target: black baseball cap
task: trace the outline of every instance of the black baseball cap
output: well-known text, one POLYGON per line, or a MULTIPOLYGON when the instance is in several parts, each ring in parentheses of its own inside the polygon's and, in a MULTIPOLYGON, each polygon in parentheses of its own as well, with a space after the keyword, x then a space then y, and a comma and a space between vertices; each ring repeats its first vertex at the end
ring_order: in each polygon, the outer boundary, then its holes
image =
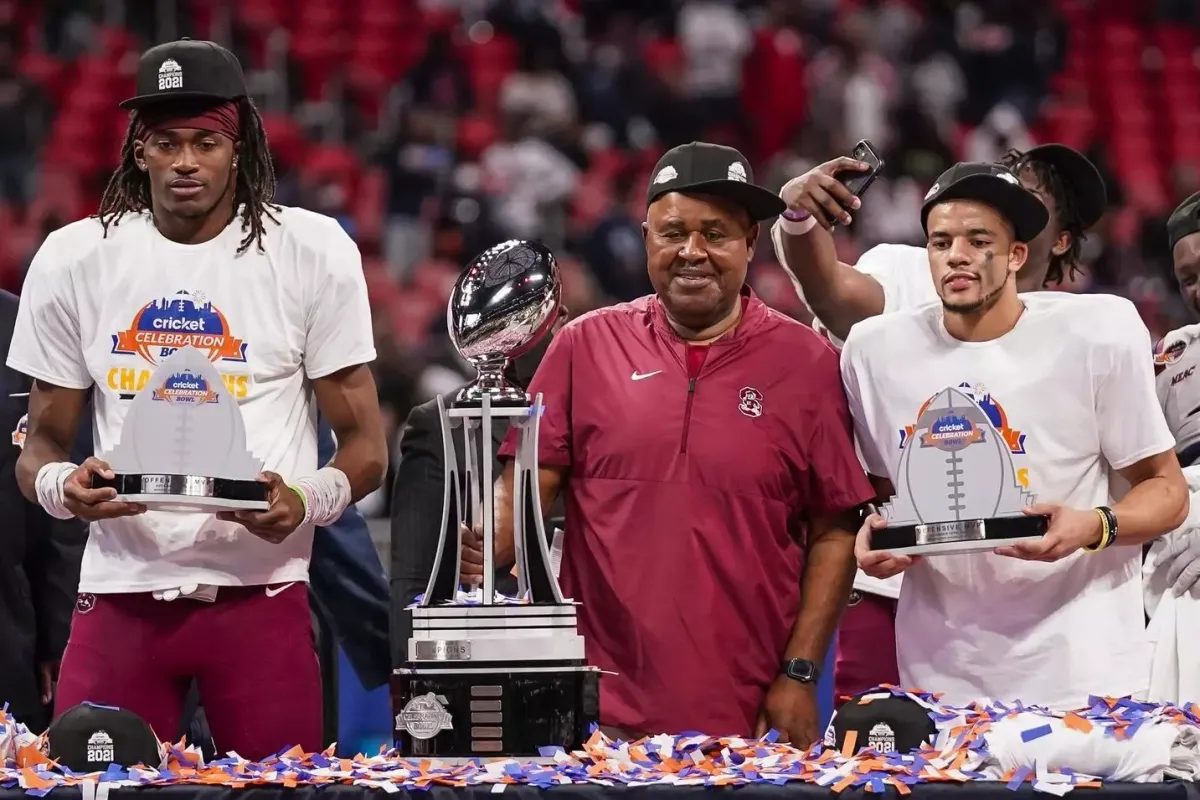
POLYGON ((184 39, 155 46, 147 51, 140 58, 136 74, 136 96, 120 103, 120 108, 137 109, 166 100, 187 99, 210 99, 214 101, 226 101, 249 95, 241 65, 232 52, 211 41, 184 39))
POLYGON ((1025 152, 1023 161, 1037 161, 1047 164, 1059 174, 1078 214, 1083 230, 1088 229, 1098 221, 1107 209, 1107 194, 1104 180, 1096 166, 1080 152, 1066 145, 1058 143, 1049 143, 1036 146, 1025 152))
POLYGON ((906 753, 919 748, 924 743, 933 743, 937 733, 936 725, 928 710, 911 697, 884 689, 875 689, 853 696, 836 711, 826 735, 826 745, 842 751, 851 730, 855 733, 852 754, 869 747, 881 753, 890 752, 906 753))
POLYGON ((1029 242, 1045 228, 1049 218, 1048 211, 1038 197, 1023 187, 1016 175, 1001 164, 978 162, 962 162, 955 165, 941 175, 926 195, 921 211, 921 221, 924 230, 928 233, 927 221, 931 209, 938 204, 952 200, 969 200, 981 202, 994 208, 1002 214, 1014 228, 1017 241, 1029 242))
POLYGON ((154 732, 146 721, 127 709, 99 705, 85 702, 66 710, 51 723, 47 733, 48 755, 62 766, 79 773, 105 772, 114 763, 124 768, 140 764, 157 769, 162 761, 161 745, 154 732))
POLYGON ((1200 192, 1196 192, 1184 200, 1171 214, 1167 222, 1167 230, 1170 249, 1173 251, 1178 241, 1189 235, 1200 232, 1200 192))
POLYGON ((647 208, 662 195, 673 192, 690 192, 703 193, 725 198, 744 208, 755 223, 771 219, 786 211, 786 204, 778 195, 753 183, 753 174, 747 159, 736 149, 711 143, 693 142, 673 148, 663 155, 655 166, 647 192, 647 208))

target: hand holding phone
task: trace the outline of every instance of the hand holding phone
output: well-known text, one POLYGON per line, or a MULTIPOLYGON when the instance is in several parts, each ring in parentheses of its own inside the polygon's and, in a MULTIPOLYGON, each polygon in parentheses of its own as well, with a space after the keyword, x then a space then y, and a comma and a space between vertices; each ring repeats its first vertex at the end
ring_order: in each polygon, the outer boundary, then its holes
POLYGON ((859 141, 850 158, 868 165, 867 171, 858 171, 842 170, 835 173, 834 178, 845 186, 849 193, 860 198, 872 184, 885 165, 884 161, 877 155, 870 142, 866 139, 859 141))
POLYGON ((868 141, 862 140, 855 148, 852 156, 844 156, 825 163, 794 179, 784 186, 781 194, 789 209, 782 214, 784 218, 799 221, 811 215, 827 230, 839 224, 848 225, 852 222, 849 212, 860 207, 858 199, 874 181, 884 165, 868 141))

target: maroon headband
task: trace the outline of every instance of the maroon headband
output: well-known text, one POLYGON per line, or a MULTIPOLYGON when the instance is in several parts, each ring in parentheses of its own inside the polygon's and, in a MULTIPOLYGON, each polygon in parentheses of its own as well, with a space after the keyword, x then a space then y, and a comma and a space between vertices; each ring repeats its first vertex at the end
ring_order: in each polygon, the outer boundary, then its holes
POLYGON ((139 109, 135 115, 136 125, 134 137, 138 141, 144 141, 150 134, 175 129, 195 129, 212 131, 223 135, 235 142, 239 140, 240 121, 239 108, 236 101, 223 101, 214 105, 211 100, 166 102, 139 109))

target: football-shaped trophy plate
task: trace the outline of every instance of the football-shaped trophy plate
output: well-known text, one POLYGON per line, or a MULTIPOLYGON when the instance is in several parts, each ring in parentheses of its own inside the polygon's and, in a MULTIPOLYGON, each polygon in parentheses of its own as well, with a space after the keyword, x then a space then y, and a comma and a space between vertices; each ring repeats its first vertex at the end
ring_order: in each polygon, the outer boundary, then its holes
POLYGON ((248 453, 244 421, 236 402, 226 389, 216 368, 202 351, 190 346, 178 349, 160 363, 143 388, 134 396, 121 428, 120 439, 112 451, 102 456, 116 476, 112 479, 93 477, 93 488, 114 487, 119 501, 143 504, 152 510, 215 513, 221 511, 268 509, 265 485, 256 480, 263 463, 248 453))
POLYGON ((896 495, 879 509, 888 524, 872 532, 872 551, 894 551, 903 555, 948 554, 988 550, 1042 537, 1048 528, 1049 516, 1027 514, 1022 511, 1037 500, 1018 481, 1008 446, 987 415, 974 400, 959 388, 949 387, 939 392, 922 411, 912 435, 905 442, 893 480, 896 495))

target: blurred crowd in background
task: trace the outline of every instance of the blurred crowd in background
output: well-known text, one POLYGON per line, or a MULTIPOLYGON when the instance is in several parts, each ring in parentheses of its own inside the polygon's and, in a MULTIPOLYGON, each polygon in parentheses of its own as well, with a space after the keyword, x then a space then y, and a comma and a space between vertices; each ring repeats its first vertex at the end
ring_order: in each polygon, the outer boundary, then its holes
MULTIPOLYGON (((479 251, 508 237, 539 238, 554 248, 564 271, 565 302, 572 315, 649 292, 640 230, 648 172, 664 149, 693 139, 740 147, 756 166, 758 182, 777 190, 787 180, 869 138, 888 163, 884 178, 873 185, 853 226, 838 233, 845 262, 879 242, 923 244, 918 209, 934 178, 956 160, 991 160, 1038 142, 1059 140, 1086 152, 1107 176, 1110 212, 1086 239, 1085 270, 1062 289, 1122 293, 1137 302, 1155 335, 1186 321, 1176 298, 1164 225, 1171 207, 1200 186, 1200 80, 1197 0, 0 0, 0 286, 17 292, 30 259, 47 233, 92 211, 116 161, 129 119, 115 103, 129 94, 138 51, 180 36, 218 40, 239 54, 265 120, 279 178, 277 201, 336 216, 361 246, 378 331, 380 396, 394 435, 413 405, 460 385, 468 372, 445 336, 445 302, 460 269, 479 251)), ((803 319, 805 313, 764 239, 750 281, 767 303, 803 319)), ((381 496, 369 511, 386 512, 381 496)))

